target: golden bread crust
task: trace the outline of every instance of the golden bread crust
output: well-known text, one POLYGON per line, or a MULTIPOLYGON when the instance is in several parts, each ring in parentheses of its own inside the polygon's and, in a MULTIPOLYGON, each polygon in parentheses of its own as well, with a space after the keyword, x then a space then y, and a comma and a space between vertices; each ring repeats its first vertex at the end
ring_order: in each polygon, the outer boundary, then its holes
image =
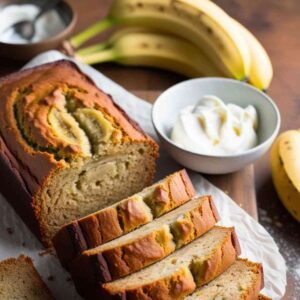
MULTIPOLYGON (((39 233, 46 245, 51 245, 45 233, 47 224, 43 224, 39 197, 49 184, 54 176, 63 169, 67 169, 75 160, 88 158, 93 154, 91 145, 83 132, 75 121, 76 137, 71 135, 67 138, 58 134, 51 122, 50 116, 54 110, 54 121, 59 122, 56 118, 57 111, 63 110, 63 120, 67 122, 61 126, 68 126, 73 100, 76 99, 76 106, 94 109, 104 116, 113 128, 111 138, 114 143, 130 144, 135 143, 148 144, 152 150, 151 154, 154 160, 158 157, 158 145, 140 129, 138 125, 128 117, 124 111, 112 101, 111 97, 96 86, 91 79, 81 72, 75 64, 69 61, 64 60, 21 71, 5 77, 0 80, 0 129, 1 143, 9 150, 9 157, 1 151, 0 155, 9 159, 9 166, 12 170, 11 175, 16 174, 27 195, 25 201, 30 202, 40 228, 34 231, 39 233), (72 99, 67 103, 68 98, 72 99)), ((154 170, 148 171, 153 174, 154 170)))
MULTIPOLYGON (((68 86, 78 88, 73 93, 83 107, 93 108, 105 111, 123 131, 123 142, 128 141, 138 141, 145 140, 153 144, 157 152, 157 147, 154 141, 141 130, 135 122, 131 121, 127 115, 113 102, 111 97, 96 87, 94 83, 85 75, 81 72, 75 64, 68 61, 64 60, 47 64, 10 75, 0 80, 0 96, 2 100, 0 103, 0 122, 1 134, 6 144, 11 151, 12 148, 17 160, 23 162, 25 168, 29 168, 33 178, 34 183, 28 182, 32 195, 36 192, 54 168, 64 167, 64 161, 55 159, 53 153, 35 149, 29 145, 24 139, 17 125, 14 108, 15 102, 22 90, 30 89, 23 97, 21 102, 23 117, 30 124, 31 134, 35 140, 36 144, 45 147, 53 147, 57 146, 62 148, 71 155, 75 154, 80 155, 78 147, 58 138, 54 134, 50 134, 52 129, 48 122, 45 114, 52 107, 58 107, 63 105, 62 101, 53 96, 53 100, 50 100, 52 93, 65 89, 66 81, 68 86)), ((24 177, 25 182, 29 181, 24 177)))
MULTIPOLYGON (((118 246, 112 247, 102 251, 97 248, 85 251, 76 259, 71 264, 70 269, 77 281, 81 282, 82 273, 78 272, 81 268, 83 264, 90 264, 90 262, 97 262, 97 258, 100 254, 104 261, 105 259, 111 279, 117 279, 137 271, 165 257, 179 248, 192 241, 205 233, 213 227, 217 221, 211 208, 210 202, 212 202, 212 198, 208 196, 203 196, 197 207, 184 214, 184 219, 188 224, 189 230, 185 230, 187 226, 182 226, 182 219, 176 220, 173 224, 167 225, 163 225, 144 235, 133 239, 125 243, 118 246)), ((101 267, 96 263, 92 268, 90 272, 94 274, 101 272, 101 267)), ((97 277, 93 281, 97 282, 97 277)))
MULTIPOLYGON (((235 229, 231 228, 225 240, 215 252, 203 261, 198 263, 202 264, 199 272, 197 266, 197 261, 191 261, 189 268, 191 272, 185 271, 179 278, 177 270, 170 277, 161 278, 156 281, 146 285, 143 285, 137 282, 135 287, 129 289, 131 290, 125 290, 121 287, 117 290, 111 290, 109 284, 103 284, 103 288, 107 296, 107 299, 120 299, 124 300, 128 299, 133 300, 143 299, 154 300, 159 300, 172 299, 172 295, 176 295, 174 299, 181 299, 185 296, 193 292, 197 287, 201 287, 215 278, 226 270, 237 258, 240 253, 240 249, 234 241, 235 229), (187 289, 182 289, 182 292, 178 292, 176 282, 186 282, 186 286, 194 287, 186 293, 187 289), (158 285, 164 292, 164 297, 162 298, 154 292, 158 285), (144 294, 146 290, 148 294, 144 294)), ((185 267, 183 266, 178 270, 181 270, 185 267)), ((101 298, 93 298, 97 300, 101 298)))
POLYGON ((188 268, 182 266, 178 271, 174 273, 172 277, 165 280, 159 281, 154 284, 147 286, 143 286, 136 289, 126 292, 125 299, 133 299, 162 300, 172 300, 181 299, 185 296, 190 294, 196 289, 196 285, 194 281, 191 273, 188 268))
POLYGON ((237 259, 232 265, 219 276, 214 280, 200 288, 190 295, 183 299, 187 300, 208 299, 223 299, 246 300, 270 300, 269 298, 259 295, 259 291, 263 288, 262 284, 263 280, 263 273, 261 264, 252 262, 246 259, 237 259))
MULTIPOLYGON (((143 225, 152 221, 156 216, 149 218, 149 212, 145 210, 145 203, 137 194, 123 200, 116 206, 110 206, 95 213, 73 222, 62 227, 53 239, 53 243, 59 258, 63 266, 67 267, 70 262, 83 251, 89 249, 94 248, 102 244, 129 232, 143 225), (82 238, 78 239, 79 234, 82 238), (85 240, 84 244, 81 240, 85 240)), ((158 206, 159 208, 158 216, 162 215, 186 202, 195 195, 194 189, 187 173, 184 169, 170 175, 163 180, 155 189, 152 195, 148 200, 148 206, 151 206, 152 214, 158 206), (165 191, 163 210, 160 204, 161 202, 157 195, 157 190, 161 190, 165 191)), ((203 224, 198 224, 197 229, 203 224)), ((213 207, 213 201, 209 202, 213 207)), ((195 216, 195 222, 197 222, 197 216, 195 216)), ((205 228, 203 225, 201 228, 205 228)))

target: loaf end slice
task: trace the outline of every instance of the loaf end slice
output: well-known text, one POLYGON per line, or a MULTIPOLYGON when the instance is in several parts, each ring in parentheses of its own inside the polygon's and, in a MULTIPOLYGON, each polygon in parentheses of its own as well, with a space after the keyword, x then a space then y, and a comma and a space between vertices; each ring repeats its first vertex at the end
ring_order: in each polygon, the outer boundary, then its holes
POLYGON ((206 285, 200 288, 192 294, 184 298, 184 300, 197 300, 201 299, 210 300, 220 299, 237 300, 248 300, 265 299, 269 299, 259 295, 259 291, 263 288, 263 274, 262 265, 258 263, 254 263, 249 261, 245 259, 239 259, 233 264, 219 276, 215 279, 206 285))
POLYGON ((70 264, 70 270, 76 285, 85 289, 89 286, 97 285, 100 282, 105 282, 123 277, 139 270, 162 259, 171 253, 189 243, 213 228, 217 221, 215 210, 211 196, 202 196, 204 197, 195 198, 183 205, 165 215, 142 227, 128 234, 90 250, 84 251, 82 255, 70 264), (81 272, 84 268, 85 272, 81 272))
POLYGON ((77 285, 78 291, 88 299, 157 299, 179 299, 193 292, 196 288, 204 285, 219 275, 232 264, 240 253, 240 249, 235 234, 234 228, 226 228, 216 226, 201 237, 175 252, 163 260, 156 263, 144 269, 123 278, 91 288, 87 289, 77 285), (159 295, 165 295, 163 298, 159 295))
POLYGON ((65 59, 18 72, 0 79, 0 177, 9 177, 8 183, 16 180, 21 191, 16 198, 14 191, 3 188, 5 195, 33 230, 43 241, 46 246, 51 246, 51 239, 63 225, 106 207, 139 191, 151 184, 155 171, 155 162, 158 155, 158 146, 152 138, 143 132, 141 128, 103 91, 72 62, 65 59))
POLYGON ((184 169, 170 175, 156 184, 146 188, 140 192, 117 203, 92 214, 63 226, 55 236, 53 240, 53 244, 61 263, 64 267, 68 268, 69 263, 85 250, 93 248, 114 239, 150 222, 154 219, 185 203, 195 195, 195 191, 187 173, 184 169))
POLYGON ((30 258, 22 255, 18 259, 10 258, 0 262, 0 299, 4 299, 7 300, 11 299, 18 300, 41 300, 39 299, 48 300, 54 300, 54 298, 36 270, 30 258))

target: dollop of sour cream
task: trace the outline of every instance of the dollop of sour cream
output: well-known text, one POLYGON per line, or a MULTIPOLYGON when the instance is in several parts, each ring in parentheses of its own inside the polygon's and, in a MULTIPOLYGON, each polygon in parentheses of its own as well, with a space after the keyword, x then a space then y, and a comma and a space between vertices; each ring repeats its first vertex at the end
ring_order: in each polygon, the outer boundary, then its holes
MULTIPOLYGON (((40 10, 39 6, 32 4, 24 4, 18 5, 12 4, 4 7, 0 11, 0 41, 2 42, 14 44, 21 44, 28 43, 28 41, 15 32, 12 25, 20 21, 29 20, 33 20, 40 10)), ((41 41, 45 39, 56 35, 65 29, 66 26, 56 10, 54 9, 44 13, 36 22, 35 25, 35 35, 30 42, 32 43, 41 41)))
POLYGON ((250 105, 244 108, 234 104, 225 104, 219 97, 208 95, 202 98, 195 106, 188 106, 181 110, 171 133, 171 140, 184 149, 201 154, 216 155, 229 155, 243 152, 257 145, 258 140, 256 132, 258 124, 258 119, 256 109, 250 105))

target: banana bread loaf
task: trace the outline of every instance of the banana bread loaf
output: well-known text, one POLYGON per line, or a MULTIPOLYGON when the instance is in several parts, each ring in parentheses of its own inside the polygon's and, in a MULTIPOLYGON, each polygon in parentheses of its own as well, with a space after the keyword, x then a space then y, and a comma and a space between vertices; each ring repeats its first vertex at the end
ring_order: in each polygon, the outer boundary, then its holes
MULTIPOLYGON (((77 291, 87 299, 129 299, 133 300, 138 299, 181 299, 185 296, 193 292, 196 288, 201 286, 212 280, 220 274, 235 261, 240 252, 239 244, 234 229, 216 226, 204 235, 196 240, 175 252, 166 258, 146 268, 122 278, 102 285, 99 280, 98 284, 94 284, 89 286, 83 284, 75 279, 77 291)), ((97 261, 105 269, 102 258, 97 261)), ((86 273, 82 268, 81 272, 85 273, 87 277, 91 273, 86 273)))
POLYGON ((76 259, 69 266, 75 282, 81 285, 89 285, 93 282, 106 282, 120 278, 137 271, 163 258, 207 232, 215 225, 219 218, 210 196, 206 196, 193 199, 169 213, 138 229, 130 233, 90 250, 85 251, 76 259), (97 263, 97 260, 101 260, 102 264, 97 263), (103 267, 104 263, 106 267, 103 273, 103 267))
POLYGON ((254 263, 249 261, 245 259, 238 259, 234 264, 230 266, 227 270, 218 277, 189 296, 185 297, 184 300, 197 300, 201 299, 210 300, 222 299, 231 300, 248 300, 269 299, 259 295, 260 290, 262 289, 264 284, 263 279, 263 274, 262 265, 258 263, 254 263))
POLYGON ((39 235, 46 246, 51 245, 51 240, 61 226, 98 210, 141 190, 151 182, 154 174, 158 148, 157 144, 148 136, 112 101, 111 97, 102 91, 71 62, 62 60, 12 74, 0 80, 0 162, 3 193, 32 229, 39 235))
POLYGON ((85 250, 94 248, 111 240, 129 232, 149 222, 188 201, 195 195, 195 191, 186 171, 182 170, 168 176, 163 180, 147 188, 140 192, 121 201, 92 214, 63 226, 55 236, 53 240, 53 244, 55 248, 62 265, 67 268, 70 262, 85 250))
POLYGON ((0 299, 5 300, 54 300, 48 288, 39 275, 34 266, 31 259, 28 257, 21 255, 18 259, 10 258, 6 260, 0 262, 0 299))

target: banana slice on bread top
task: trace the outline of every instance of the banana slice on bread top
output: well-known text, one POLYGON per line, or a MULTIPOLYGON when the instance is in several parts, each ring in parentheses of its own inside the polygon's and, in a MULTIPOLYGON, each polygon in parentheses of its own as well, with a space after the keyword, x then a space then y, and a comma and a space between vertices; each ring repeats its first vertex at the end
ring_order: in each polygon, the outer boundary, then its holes
POLYGON ((294 218, 300 222, 300 159, 299 155, 300 147, 300 130, 291 130, 281 134, 277 139, 272 148, 271 159, 273 181, 280 199, 294 218))
POLYGON ((95 154, 102 155, 105 151, 104 146, 110 142, 117 143, 129 139, 141 138, 141 132, 137 130, 132 130, 132 124, 127 124, 123 114, 110 103, 111 101, 109 95, 102 93, 95 87, 89 84, 88 79, 76 72, 72 72, 72 76, 69 76, 71 64, 66 63, 58 65, 49 70, 45 69, 32 75, 32 80, 28 83, 28 77, 23 78, 18 81, 18 86, 12 86, 11 97, 9 101, 13 106, 18 129, 21 133, 24 140, 33 148, 43 151, 52 153, 58 158, 64 158, 89 157, 95 154))

